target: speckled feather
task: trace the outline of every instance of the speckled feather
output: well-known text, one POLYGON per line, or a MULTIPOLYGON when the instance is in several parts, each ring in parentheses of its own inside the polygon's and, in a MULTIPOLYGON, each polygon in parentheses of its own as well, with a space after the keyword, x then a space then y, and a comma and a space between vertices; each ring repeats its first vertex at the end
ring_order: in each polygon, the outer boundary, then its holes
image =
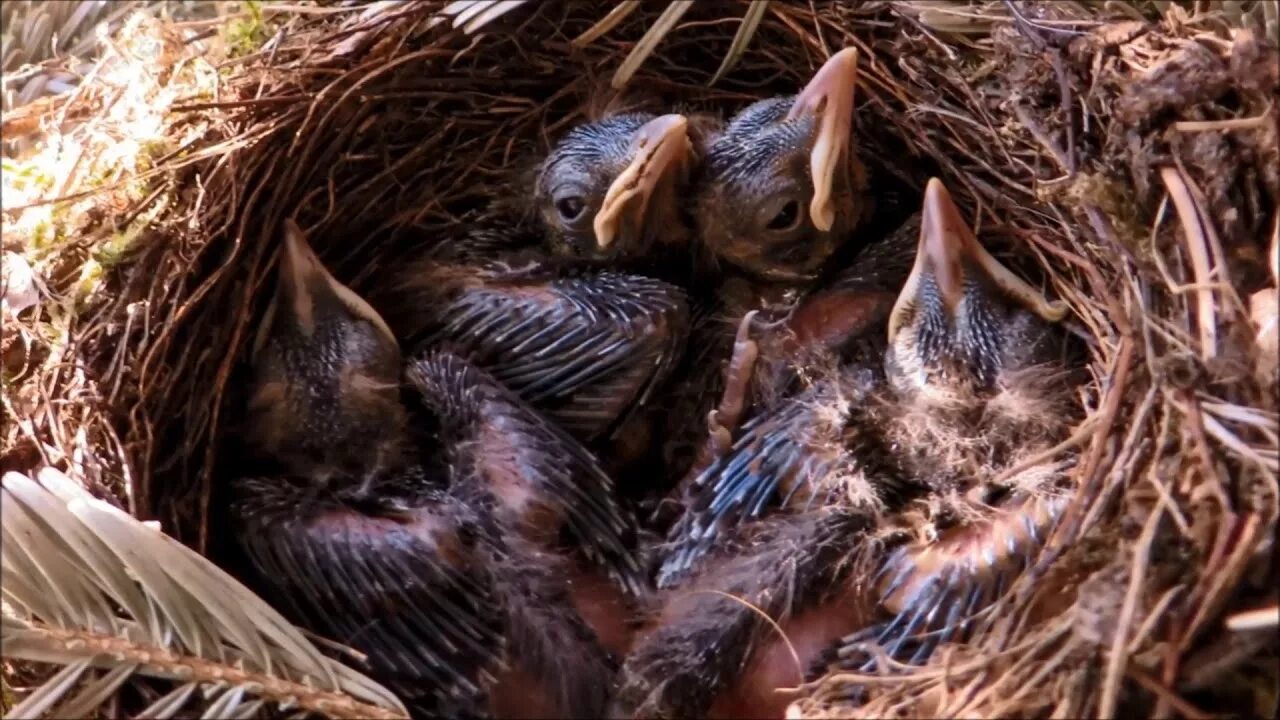
POLYGON ((587 557, 607 571, 622 587, 635 596, 643 592, 644 582, 634 548, 636 529, 634 517, 620 505, 611 479, 584 447, 556 425, 545 420, 485 372, 446 352, 433 352, 410 364, 405 373, 410 384, 421 394, 423 404, 440 419, 442 438, 449 454, 454 473, 488 485, 500 524, 518 533, 550 539, 557 538, 562 527, 570 531, 587 557))
MULTIPOLYGON (((850 551, 881 569, 871 584, 849 602, 868 613, 879 604, 885 617, 833 646, 825 657, 841 669, 872 671, 864 642, 877 641, 899 662, 922 662, 936 646, 973 627, 971 617, 992 603, 1035 553, 1066 505, 1060 486, 1071 458, 1036 463, 997 485, 983 486, 994 476, 1060 441, 1071 420, 1070 380, 1054 329, 1000 297, 978 277, 971 278, 957 323, 944 316, 938 290, 928 277, 919 284, 906 325, 891 344, 858 342, 858 333, 810 331, 807 363, 818 362, 817 379, 799 383, 799 392, 783 393, 743 427, 732 449, 696 480, 686 514, 676 524, 659 582, 680 592, 689 587, 716 587, 712 578, 734 535, 802 511, 811 502, 893 520, 877 535, 915 538, 877 560, 878 540, 850 551), (820 492, 859 476, 853 471, 879 458, 885 459, 879 483, 865 481, 852 492, 820 492), (867 488, 890 490, 893 502, 877 509, 867 488)), ((850 307, 839 294, 855 298, 902 287, 913 257, 920 218, 914 218, 888 240, 864 253, 861 268, 857 263, 802 300, 799 306, 835 296, 833 305, 812 314, 812 319, 838 318, 850 307)), ((654 658, 666 652, 685 658, 676 629, 662 629, 650 641, 654 658)), ((738 653, 741 636, 729 625, 722 636, 702 639, 726 652, 738 653)), ((849 325, 881 333, 888 314, 879 302, 867 323, 849 325)), ((808 322, 799 310, 790 317, 793 332, 806 328, 808 322)), ((695 698, 703 690, 684 688, 678 695, 695 698)), ((654 678, 649 692, 660 693, 665 684, 654 678)))
POLYGON ((872 581, 890 618, 842 639, 828 658, 835 667, 862 672, 874 672, 878 663, 872 644, 900 663, 920 664, 940 645, 965 637, 981 618, 982 612, 1001 597, 1005 589, 1032 561, 1065 509, 1068 498, 1055 494, 1029 494, 1006 503, 988 519, 950 530, 932 544, 919 542, 902 545, 885 559, 872 581))
POLYGON ((867 516, 828 507, 804 513, 777 515, 729 534, 707 564, 707 572, 664 596, 665 602, 650 633, 642 638, 625 663, 614 705, 615 717, 701 717, 734 684, 765 640, 780 642, 761 613, 785 625, 788 619, 823 601, 854 567, 850 559, 864 542, 867 516))
POLYGON ((659 574, 660 585, 671 585, 711 548, 724 528, 761 517, 798 499, 807 505, 837 498, 855 498, 872 506, 904 490, 906 483, 878 432, 869 432, 861 410, 873 393, 884 393, 884 380, 876 361, 884 352, 883 332, 897 287, 901 287, 914 256, 910 227, 865 250, 845 269, 835 274, 831 282, 800 297, 784 324, 762 337, 753 380, 756 415, 742 426, 727 456, 715 459, 684 490, 683 512, 668 536, 667 555, 659 574), (855 321, 844 320, 851 312, 855 321))
POLYGON ((463 264, 446 263, 430 257, 411 274, 410 284, 399 293, 398 306, 415 308, 410 317, 398 312, 399 327, 413 353, 439 347, 465 356, 584 441, 607 435, 624 421, 628 413, 647 402, 654 388, 667 378, 684 347, 688 329, 688 305, 683 291, 662 281, 614 272, 570 268, 540 260, 471 260, 463 264))
POLYGON ((416 715, 482 716, 484 695, 504 656, 506 632, 485 558, 491 550, 489 532, 469 506, 448 493, 431 487, 418 469, 408 468, 375 482, 377 501, 282 478, 247 478, 236 483, 238 498, 232 512, 242 521, 240 542, 271 598, 289 611, 293 619, 323 636, 351 646, 367 655, 370 670, 404 700, 416 715))
POLYGON ((665 560, 657 578, 661 587, 674 586, 736 526, 756 521, 783 508, 801 509, 842 505, 869 514, 882 508, 885 496, 894 494, 903 484, 892 457, 874 433, 864 433, 860 406, 866 403, 878 380, 873 373, 837 375, 784 402, 775 411, 754 417, 744 427, 729 453, 716 461, 694 481, 690 504, 669 534, 665 560))

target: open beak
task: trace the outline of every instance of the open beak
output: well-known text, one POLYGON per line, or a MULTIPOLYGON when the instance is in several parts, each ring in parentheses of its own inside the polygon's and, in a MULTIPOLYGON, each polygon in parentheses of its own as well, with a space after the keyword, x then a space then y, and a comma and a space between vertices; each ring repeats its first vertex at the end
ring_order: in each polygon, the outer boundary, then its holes
POLYGON ((380 315, 363 299, 331 275, 310 246, 304 234, 294 220, 288 218, 284 224, 284 239, 279 258, 277 292, 258 331, 253 348, 254 356, 259 351, 274 322, 288 321, 305 336, 309 336, 315 331, 317 308, 333 308, 334 304, 324 300, 333 299, 355 319, 365 320, 379 330, 389 342, 396 343, 394 336, 380 315))
POLYGON ((818 117, 818 131, 810 154, 810 165, 813 188, 810 215, 814 226, 821 231, 829 231, 834 222, 835 212, 833 197, 833 188, 836 171, 849 152, 857 71, 858 50, 851 47, 842 50, 827 60, 797 97, 788 115, 789 120, 803 113, 812 113, 818 117))
POLYGON ((964 219, 949 193, 939 179, 933 177, 926 187, 918 251, 913 268, 894 306, 889 323, 889 339, 891 343, 905 321, 909 305, 915 302, 925 276, 932 277, 941 300, 950 315, 955 316, 963 299, 967 273, 980 272, 996 288, 1049 322, 1061 321, 1067 313, 1067 306, 1061 301, 1048 301, 1041 292, 1013 274, 982 247, 964 219))
POLYGON ((687 133, 688 121, 683 115, 669 114, 654 118, 639 129, 632 140, 633 157, 631 162, 609 187, 593 222, 598 248, 606 249, 617 239, 623 221, 629 208, 635 207, 634 217, 643 218, 653 192, 669 173, 685 166, 692 152, 692 147, 687 133))

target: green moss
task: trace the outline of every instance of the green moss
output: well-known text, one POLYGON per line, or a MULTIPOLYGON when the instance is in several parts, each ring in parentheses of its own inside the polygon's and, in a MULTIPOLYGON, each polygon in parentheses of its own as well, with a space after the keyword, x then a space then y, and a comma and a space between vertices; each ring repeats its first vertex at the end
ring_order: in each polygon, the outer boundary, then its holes
POLYGON ((232 58, 239 57, 256 52, 271 34, 271 30, 262 12, 260 3, 256 0, 247 0, 241 4, 248 16, 232 20, 224 27, 224 38, 228 51, 228 56, 232 58))
POLYGON ((105 269, 112 268, 121 262, 129 249, 149 224, 149 220, 138 220, 123 230, 114 232, 110 237, 95 248, 91 260, 105 269))
POLYGON ((154 162, 165 156, 171 151, 172 143, 169 138, 157 138, 144 142, 141 147, 141 156, 139 159, 139 169, 143 169, 144 161, 148 168, 152 166, 154 162))
POLYGON ((78 313, 86 307, 94 292, 98 287, 104 271, 104 265, 96 259, 102 250, 100 248, 93 258, 87 260, 81 267, 81 273, 73 289, 72 298, 73 312, 78 313))
POLYGON ((42 220, 33 228, 30 240, 31 249, 38 251, 44 251, 55 245, 54 241, 56 234, 52 222, 48 220, 42 220))
POLYGON ((0 675, 0 712, 7 714, 17 703, 17 699, 8 681, 8 671, 0 675))
POLYGON ((37 190, 42 192, 52 190, 54 183, 53 176, 44 172, 34 163, 21 163, 10 158, 3 158, 0 162, 0 170, 5 176, 5 185, 20 191, 37 190))

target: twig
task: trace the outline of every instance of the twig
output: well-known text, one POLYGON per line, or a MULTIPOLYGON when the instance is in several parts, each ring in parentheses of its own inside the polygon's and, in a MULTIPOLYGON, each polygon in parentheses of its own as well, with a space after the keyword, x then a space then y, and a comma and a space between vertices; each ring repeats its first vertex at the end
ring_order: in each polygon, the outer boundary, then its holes
POLYGON ((1270 605, 1272 606, 1237 613, 1226 619, 1226 626, 1233 631, 1250 631, 1275 627, 1280 624, 1280 605, 1270 605))
POLYGON ((1174 129, 1180 132, 1226 131, 1255 129, 1263 127, 1268 124, 1272 109, 1268 107, 1264 112, 1258 115, 1245 118, 1238 118, 1209 121, 1179 121, 1174 123, 1174 129))
POLYGON ((1131 665, 1126 668, 1125 674, 1144 688, 1156 695, 1163 701, 1175 708, 1179 713, 1190 720, 1213 717, 1208 713, 1204 712, 1182 698, 1173 691, 1139 668, 1131 665))
POLYGON ((1203 216, 1199 211, 1181 174, 1175 167, 1161 168, 1161 176, 1181 221, 1185 243, 1191 258, 1191 265, 1197 288, 1198 328, 1200 335, 1200 350, 1202 359, 1209 360, 1218 355, 1216 303, 1210 284, 1213 272, 1203 216))
POLYGON ((1151 548, 1159 522, 1164 513, 1164 501, 1161 496, 1153 508, 1133 549, 1133 560, 1130 571, 1128 588, 1116 624, 1116 633, 1110 648, 1099 706, 1099 716, 1105 718, 1114 717, 1121 678, 1124 674, 1127 658, 1128 634, 1147 572, 1151 548))

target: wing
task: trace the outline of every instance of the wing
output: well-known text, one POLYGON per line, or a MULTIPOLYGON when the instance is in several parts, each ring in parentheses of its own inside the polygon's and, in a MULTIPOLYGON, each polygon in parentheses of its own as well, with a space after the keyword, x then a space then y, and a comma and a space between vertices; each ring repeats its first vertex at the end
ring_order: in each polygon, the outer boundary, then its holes
POLYGON ((814 507, 833 503, 876 508, 884 501, 884 490, 900 485, 900 475, 889 454, 879 444, 880 438, 858 411, 875 386, 874 373, 844 372, 827 378, 798 395, 782 402, 778 407, 747 422, 729 452, 718 459, 692 482, 684 514, 669 532, 667 554, 658 576, 659 587, 670 587, 716 545, 723 532, 782 507, 814 507))
POLYGON ((504 653, 505 625, 486 574, 478 528, 467 509, 443 496, 403 511, 396 517, 363 512, 333 501, 317 501, 282 479, 247 479, 236 484, 240 497, 232 510, 240 522, 238 535, 243 550, 264 587, 302 624, 315 633, 365 653, 370 672, 393 689, 412 709, 428 714, 478 714, 504 653))
POLYGON ((806 513, 775 515, 754 526, 727 534, 726 541, 711 554, 714 559, 689 585, 667 595, 656 625, 637 645, 625 661, 615 703, 618 717, 702 717, 722 692, 751 679, 740 675, 750 664, 751 655, 776 636, 761 616, 772 618, 786 627, 787 619, 826 598, 855 567, 859 550, 865 543, 868 516, 842 508, 820 508, 806 513))
POLYGON ((878 654, 870 649, 873 644, 898 663, 919 664, 927 660, 937 646, 964 636, 983 620, 984 614, 1033 560, 1064 511, 1069 499, 1065 496, 1045 495, 1017 498, 1009 506, 980 521, 952 528, 932 543, 916 542, 901 547, 888 556, 871 582, 878 595, 881 609, 889 618, 843 639, 838 646, 836 667, 862 673, 885 672, 887 668, 876 669, 878 654))
POLYGON ((510 539, 504 544, 508 551, 497 564, 499 582, 496 587, 509 618, 509 644, 512 656, 518 658, 520 669, 531 674, 552 704, 545 708, 530 707, 530 698, 517 687, 506 686, 500 681, 491 695, 498 706, 495 715, 512 717, 557 716, 580 718, 602 717, 617 668, 617 660, 605 648, 595 630, 583 616, 572 594, 576 561, 572 558, 550 556, 516 539, 510 539), (512 703, 515 707, 503 707, 503 703, 512 703))
POLYGON ((423 309, 432 315, 423 322, 424 331, 410 343, 416 349, 445 348, 466 357, 581 439, 588 440, 604 435, 620 424, 627 412, 645 404, 654 388, 668 376, 684 345, 688 326, 688 309, 684 291, 661 281, 606 271, 568 271, 538 264, 515 269, 495 262, 468 266, 466 279, 423 309))
POLYGON ((913 266, 917 252, 921 221, 921 214, 917 213, 908 218, 896 229, 883 238, 868 245, 859 252, 846 267, 838 270, 819 292, 835 291, 840 292, 852 290, 858 291, 889 292, 896 296, 901 290, 913 266))
POLYGON ((409 383, 419 392, 426 408, 437 416, 456 476, 479 481, 498 505, 498 516, 526 536, 554 544, 562 528, 571 532, 585 556, 602 567, 629 592, 640 594, 643 584, 641 566, 635 554, 636 518, 619 503, 613 483, 593 455, 567 432, 546 419, 491 376, 455 354, 435 351, 410 364, 405 373, 409 383))

